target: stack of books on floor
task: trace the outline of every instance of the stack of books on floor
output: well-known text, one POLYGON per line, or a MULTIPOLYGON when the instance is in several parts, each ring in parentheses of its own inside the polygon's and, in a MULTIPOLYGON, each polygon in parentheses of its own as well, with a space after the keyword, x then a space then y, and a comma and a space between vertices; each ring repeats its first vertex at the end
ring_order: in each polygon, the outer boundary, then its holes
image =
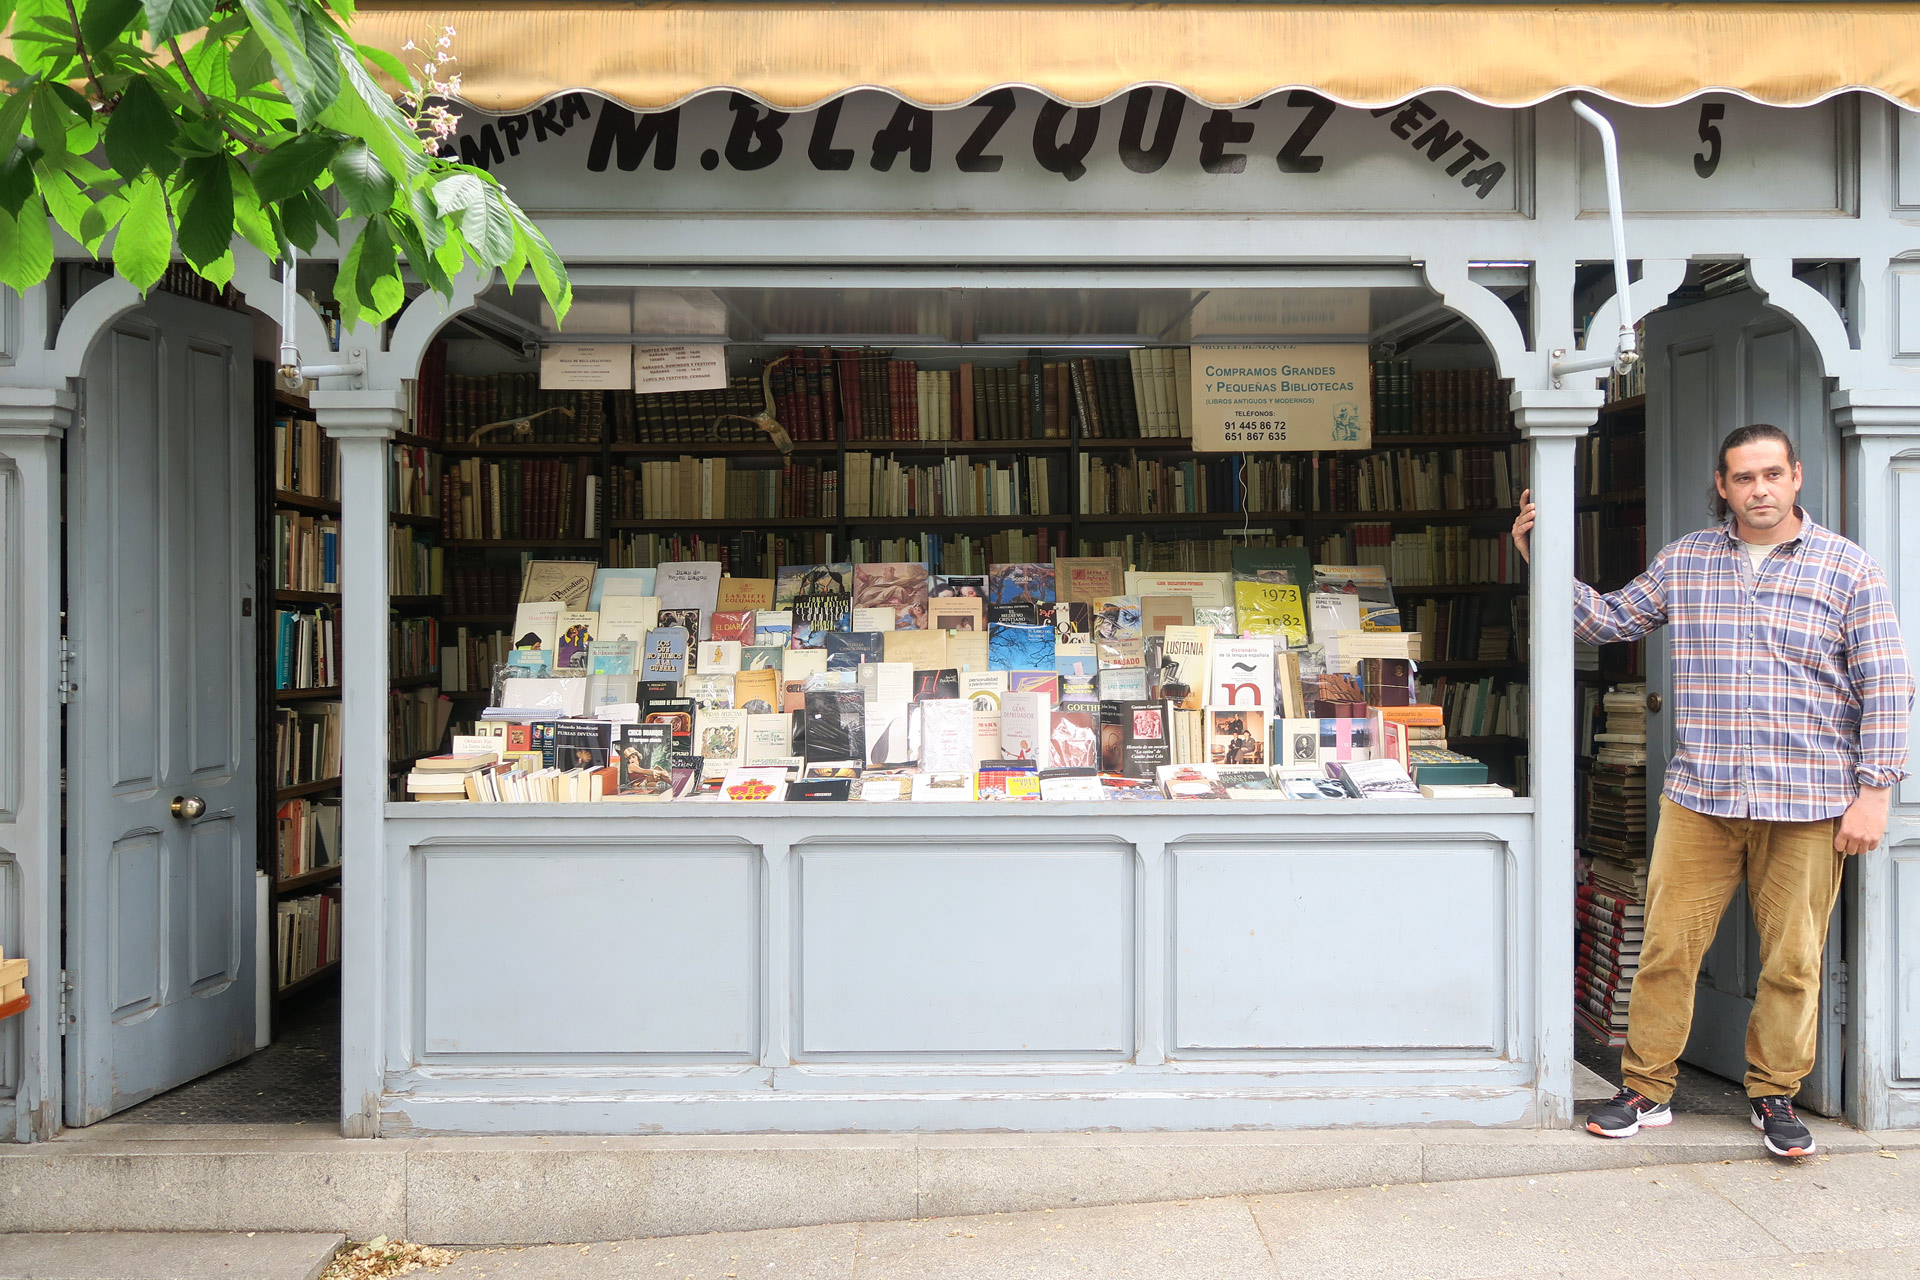
POLYGON ((1579 890, 1575 1009, 1591 1031, 1608 1045, 1623 1045, 1631 984, 1638 965, 1647 881, 1646 758, 1645 685, 1628 683, 1611 690, 1600 700, 1606 728, 1593 736, 1597 749, 1587 780, 1587 829, 1583 844, 1585 882, 1579 890))

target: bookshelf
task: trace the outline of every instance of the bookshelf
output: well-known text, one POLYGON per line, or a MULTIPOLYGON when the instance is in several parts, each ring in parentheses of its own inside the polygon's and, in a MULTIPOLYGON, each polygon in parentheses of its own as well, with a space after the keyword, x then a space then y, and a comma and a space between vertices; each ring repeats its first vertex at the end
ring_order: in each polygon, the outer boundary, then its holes
POLYGON ((263 419, 259 464, 261 574, 267 606, 260 610, 261 742, 260 866, 270 877, 273 921, 265 963, 272 966, 275 1005, 337 974, 340 850, 338 713, 340 708, 338 544, 340 507, 337 449, 323 433, 304 399, 277 388, 271 366, 257 365, 256 388, 263 419))
MULTIPOLYGON (((1299 543, 1324 562, 1380 563, 1394 578, 1409 629, 1429 610, 1432 639, 1444 624, 1462 647, 1426 665, 1436 697, 1488 696, 1526 682, 1524 652, 1513 610, 1525 597, 1521 568, 1505 537, 1524 478, 1525 453, 1492 370, 1415 371, 1403 360, 1375 366, 1376 436, 1369 449, 1331 454, 1227 455, 1194 451, 1174 347, 1066 359, 1037 348, 936 370, 873 348, 811 351, 741 348, 753 368, 714 392, 538 392, 530 372, 451 374, 423 371, 420 400, 438 405, 437 440, 445 476, 439 545, 445 555, 444 654, 461 672, 443 681, 463 720, 487 701, 486 676, 509 644, 521 564, 532 558, 586 558, 615 568, 683 560, 720 560, 732 575, 772 577, 779 564, 848 560, 925 560, 946 573, 983 573, 989 563, 1117 553, 1144 571, 1224 570, 1231 545, 1299 543), (760 371, 771 360, 774 413, 793 441, 784 455, 748 419, 764 410, 760 371), (474 429, 531 413, 530 439, 473 439, 474 429), (1481 628, 1491 631, 1498 656, 1480 651, 1481 628)), ((1459 734, 1511 768, 1526 746, 1520 733, 1459 734)), ((1524 725, 1524 699, 1500 723, 1524 725)))

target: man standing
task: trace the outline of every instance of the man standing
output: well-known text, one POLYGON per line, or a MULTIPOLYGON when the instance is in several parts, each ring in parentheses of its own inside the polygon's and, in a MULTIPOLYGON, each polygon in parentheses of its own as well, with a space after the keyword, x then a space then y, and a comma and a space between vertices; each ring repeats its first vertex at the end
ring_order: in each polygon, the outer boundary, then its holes
MULTIPOLYGON (((1670 1122, 1678 1059, 1689 1036, 1698 970, 1727 904, 1744 876, 1760 938, 1762 967, 1746 1038, 1746 1093, 1767 1150, 1781 1156, 1812 1155, 1816 1145, 1791 1103, 1814 1061, 1822 952, 1846 857, 1876 848, 1886 829, 1893 785, 1905 776, 1906 736, 1914 685, 1885 576, 1861 547, 1812 521, 1796 503, 1803 475, 1792 441, 1777 426, 1753 425, 1730 432, 1721 447, 1714 479, 1716 527, 1691 534, 1662 549, 1642 575, 1608 596, 1575 582, 1575 632, 1587 644, 1634 641, 1670 623, 1675 755, 1668 766, 1651 860, 1641 959, 1631 995, 1621 1091, 1587 1118, 1589 1132, 1619 1139, 1670 1122)), ((1525 558, 1536 508, 1525 493, 1511 536, 1525 558)))

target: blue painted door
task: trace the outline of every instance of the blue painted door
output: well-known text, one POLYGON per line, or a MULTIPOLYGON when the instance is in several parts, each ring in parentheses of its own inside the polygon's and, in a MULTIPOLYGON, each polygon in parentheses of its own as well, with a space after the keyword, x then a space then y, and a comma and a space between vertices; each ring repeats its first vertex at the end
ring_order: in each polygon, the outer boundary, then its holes
MULTIPOLYGON (((1659 312, 1647 318, 1648 552, 1711 523, 1708 500, 1720 440, 1737 426, 1766 421, 1787 431, 1802 456, 1804 479, 1800 502, 1812 518, 1837 529, 1841 516, 1841 453, 1826 410, 1821 363, 1815 348, 1789 317, 1772 310, 1753 292, 1740 292, 1715 301, 1659 312)), ((1759 940, 1744 887, 1731 901, 1698 978, 1692 1034, 1683 1059, 1738 1083, 1746 1073, 1745 1036, 1760 967, 1759 940)), ((1844 945, 1841 910, 1835 909, 1826 952, 1817 1061, 1799 1096, 1800 1105, 1827 1115, 1842 1112, 1844 945)), ((1671 714, 1648 715, 1649 796, 1657 795, 1673 745, 1671 714)), ((1664 631, 1648 640, 1648 688, 1671 704, 1671 673, 1664 631)), ((1657 807, 1650 802, 1650 822, 1657 824, 1657 807)))
POLYGON ((252 1052, 255 1028, 254 881, 256 822, 254 698, 251 327, 240 314, 158 294, 100 336, 85 371, 81 428, 69 442, 68 595, 78 691, 68 714, 67 962, 75 1000, 65 1054, 65 1120, 86 1125, 252 1052))

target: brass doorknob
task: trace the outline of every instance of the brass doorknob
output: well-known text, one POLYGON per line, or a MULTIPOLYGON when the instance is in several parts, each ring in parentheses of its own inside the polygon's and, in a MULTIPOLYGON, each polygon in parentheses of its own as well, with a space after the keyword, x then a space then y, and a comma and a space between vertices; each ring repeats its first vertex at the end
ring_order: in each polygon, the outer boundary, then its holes
POLYGON ((1662 704, 1662 696, 1658 693, 1649 693, 1646 697, 1646 707, 1649 712, 1657 713, 1661 710, 1662 704))
POLYGON ((175 818, 190 820, 200 818, 206 811, 206 804, 202 798, 195 796, 191 797, 175 797, 170 804, 171 813, 175 818))

